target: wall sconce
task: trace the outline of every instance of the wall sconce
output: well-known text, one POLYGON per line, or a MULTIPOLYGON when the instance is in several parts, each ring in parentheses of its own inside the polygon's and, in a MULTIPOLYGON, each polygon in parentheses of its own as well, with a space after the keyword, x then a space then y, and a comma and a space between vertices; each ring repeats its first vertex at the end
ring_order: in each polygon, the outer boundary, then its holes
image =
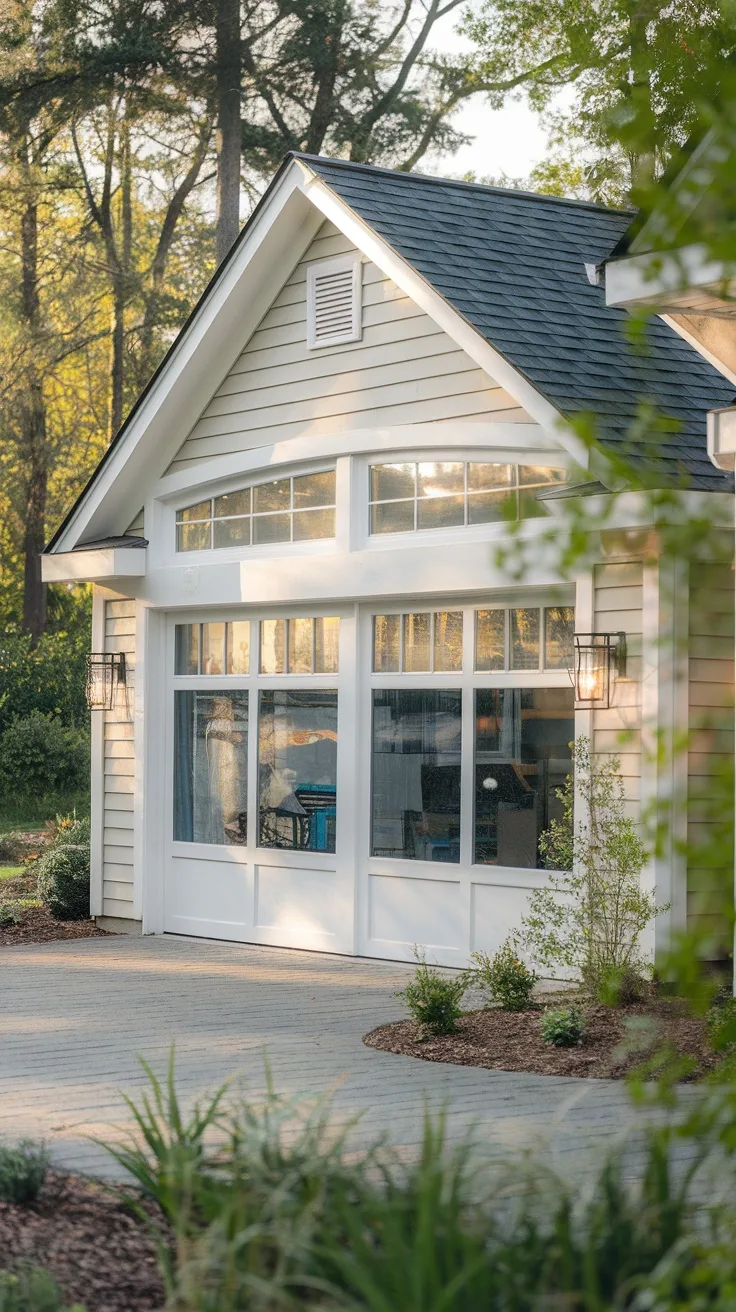
POLYGON ((614 681, 624 676, 626 671, 626 638, 624 632, 612 633, 574 634, 574 664, 570 672, 574 687, 576 708, 610 708, 614 681))
POLYGON ((86 657, 86 700, 88 708, 92 710, 113 709, 117 687, 126 687, 126 662, 124 653, 92 653, 86 657))

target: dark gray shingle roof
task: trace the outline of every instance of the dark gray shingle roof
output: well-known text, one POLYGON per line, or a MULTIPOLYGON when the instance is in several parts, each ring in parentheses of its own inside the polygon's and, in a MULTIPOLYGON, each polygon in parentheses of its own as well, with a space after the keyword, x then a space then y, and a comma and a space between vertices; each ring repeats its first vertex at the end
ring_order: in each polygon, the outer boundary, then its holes
MULTIPOLYGON (((627 337, 628 312, 606 306, 604 288, 590 284, 583 264, 598 264, 607 257, 632 221, 632 213, 588 204, 398 172, 311 156, 300 157, 565 416, 588 411, 598 416, 597 431, 605 448, 625 454, 638 404, 647 400, 678 422, 676 433, 656 439, 656 468, 694 487, 723 490, 731 484, 709 461, 706 449, 706 411, 734 403, 736 389, 671 328, 656 318, 646 327, 643 349, 634 349, 627 337)), ((641 445, 636 448, 642 456, 652 454, 641 445)))

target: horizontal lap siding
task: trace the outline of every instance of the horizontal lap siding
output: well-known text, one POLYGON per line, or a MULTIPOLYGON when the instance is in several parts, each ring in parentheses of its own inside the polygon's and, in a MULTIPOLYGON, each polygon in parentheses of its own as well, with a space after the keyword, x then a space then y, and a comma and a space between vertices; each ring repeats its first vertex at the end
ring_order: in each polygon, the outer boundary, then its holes
POLYGON ((447 420, 507 420, 528 422, 527 414, 444 333, 372 263, 363 263, 362 341, 313 351, 306 347, 306 265, 312 261, 357 251, 331 224, 325 223, 178 453, 170 469, 187 467, 212 457, 257 447, 308 433, 328 434, 349 430, 447 420))
POLYGON ((734 572, 729 566, 712 564, 698 567, 691 589, 689 615, 688 728, 688 866, 687 889, 688 924, 711 937, 705 950, 708 955, 723 957, 730 949, 728 919, 733 903, 733 798, 732 775, 734 744, 734 572))
POLYGON ((105 648, 107 652, 124 653, 126 657, 127 695, 117 694, 115 708, 105 712, 104 736, 103 887, 103 915, 133 918, 133 852, 134 830, 133 799, 135 761, 133 710, 133 684, 135 653, 135 601, 127 599, 105 601, 105 648))
POLYGON ((594 630, 598 632, 625 632, 627 643, 627 679, 616 683, 613 707, 606 710, 596 710, 593 714, 593 748, 596 753, 617 756, 621 764, 620 770, 628 810, 633 818, 638 818, 641 795, 641 679, 643 592, 643 568, 641 562, 617 562, 596 566, 594 573, 594 630))
POLYGON ((133 521, 125 531, 125 536, 144 536, 144 512, 142 508, 138 513, 133 521))

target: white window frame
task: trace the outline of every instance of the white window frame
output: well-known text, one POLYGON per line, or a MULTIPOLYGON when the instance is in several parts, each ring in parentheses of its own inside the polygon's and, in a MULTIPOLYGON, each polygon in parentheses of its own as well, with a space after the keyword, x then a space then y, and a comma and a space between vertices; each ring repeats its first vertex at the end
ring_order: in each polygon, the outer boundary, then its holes
POLYGON ((358 255, 349 255, 314 262, 307 266, 307 347, 311 350, 319 349, 340 344, 360 341, 362 336, 362 258, 358 255), (352 276, 351 295, 352 322, 349 331, 334 333, 327 336, 316 337, 315 294, 317 280, 322 276, 351 270, 352 276))

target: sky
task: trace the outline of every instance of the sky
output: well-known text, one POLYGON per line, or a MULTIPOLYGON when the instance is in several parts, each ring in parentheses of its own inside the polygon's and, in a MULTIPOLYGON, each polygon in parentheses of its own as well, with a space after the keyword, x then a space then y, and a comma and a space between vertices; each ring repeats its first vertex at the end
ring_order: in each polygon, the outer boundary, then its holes
MULTIPOLYGON (((500 110, 491 110, 481 95, 469 100, 452 119, 453 125, 474 138, 472 143, 453 154, 428 156, 420 167, 433 173, 460 176, 471 170, 479 179, 504 174, 512 178, 524 178, 546 153, 546 134, 540 124, 538 115, 532 112, 524 101, 510 101, 500 110)), ((435 27, 431 45, 448 53, 460 53, 468 50, 471 43, 456 32, 462 8, 440 20, 435 27)), ((481 0, 471 0, 469 7, 476 8, 481 0)))

